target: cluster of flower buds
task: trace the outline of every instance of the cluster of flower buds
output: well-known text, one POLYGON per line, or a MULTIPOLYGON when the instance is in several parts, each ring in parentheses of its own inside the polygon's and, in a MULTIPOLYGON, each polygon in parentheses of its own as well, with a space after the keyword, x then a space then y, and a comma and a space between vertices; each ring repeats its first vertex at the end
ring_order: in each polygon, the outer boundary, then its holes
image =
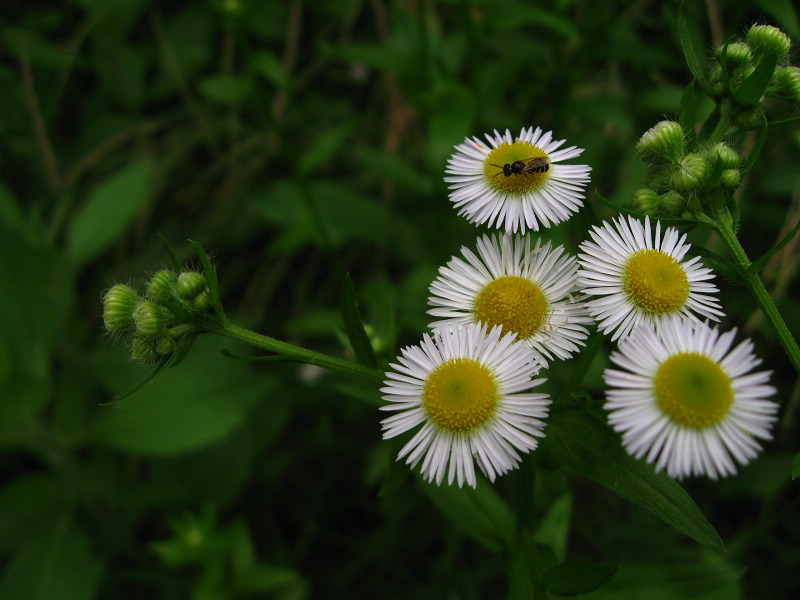
POLYGON ((110 334, 129 338, 132 360, 144 363, 155 363, 167 359, 177 351, 182 341, 192 339, 196 331, 192 322, 192 316, 209 310, 212 305, 210 292, 204 274, 194 271, 185 271, 178 274, 171 270, 165 269, 155 273, 145 285, 145 293, 143 297, 129 285, 117 284, 105 292, 103 299, 103 316, 106 329, 110 334))
MULTIPOLYGON (((761 61, 768 60, 776 66, 763 96, 751 105, 756 106, 765 98, 776 98, 795 103, 800 102, 800 69, 786 64, 791 44, 790 38, 779 29, 768 25, 753 25, 748 31, 744 40, 726 44, 717 48, 710 77, 711 95, 718 99, 729 97, 736 99, 736 92, 754 72, 761 61)), ((739 125, 745 127, 751 124, 747 120, 753 120, 754 110, 742 112, 739 125)))
POLYGON ((655 217, 692 218, 700 208, 698 198, 704 190, 721 188, 734 191, 739 185, 741 180, 740 164, 741 160, 739 153, 734 148, 722 142, 700 148, 695 151, 686 151, 684 133, 679 123, 672 121, 661 121, 645 133, 636 145, 642 157, 654 165, 654 172, 649 182, 650 187, 637 190, 634 199, 634 205, 637 210, 655 217))

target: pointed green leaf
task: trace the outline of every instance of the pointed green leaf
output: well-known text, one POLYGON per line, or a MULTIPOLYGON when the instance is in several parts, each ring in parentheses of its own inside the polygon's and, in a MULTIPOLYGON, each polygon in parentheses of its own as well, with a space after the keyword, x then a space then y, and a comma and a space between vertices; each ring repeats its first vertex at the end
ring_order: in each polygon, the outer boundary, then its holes
POLYGON ((721 275, 730 281, 744 285, 744 279, 737 266, 730 261, 717 254, 712 251, 700 246, 693 246, 693 252, 701 257, 705 266, 709 266, 717 273, 721 275))
POLYGON ((350 274, 346 273, 342 280, 340 295, 340 306, 346 334, 359 362, 364 365, 371 368, 377 368, 377 363, 372 346, 364 328, 363 322, 360 315, 355 291, 350 274))
POLYGON ((67 244, 74 264, 79 267, 105 250, 122 232, 130 223, 147 199, 153 168, 153 162, 148 160, 131 165, 116 173, 97 187, 78 211, 67 232, 67 244))
POLYGON ((547 590, 561 596, 574 596, 591 592, 601 587, 613 578, 617 571, 618 565, 569 562, 565 562, 551 568, 543 574, 542 580, 547 590))
POLYGON ((215 267, 211 263, 206 253, 200 244, 192 240, 188 240, 195 248, 202 266, 204 275, 206 278, 213 305, 216 313, 219 318, 223 323, 228 322, 224 312, 221 301, 215 267))
POLYGON ((709 88, 707 72, 707 58, 704 51, 704 46, 699 39, 697 32, 690 26, 685 14, 685 3, 681 2, 678 14, 678 27, 679 37, 682 49, 687 65, 695 79, 700 85, 703 90, 708 93, 709 88))
POLYGON ((514 538, 516 523, 514 515, 500 496, 484 479, 479 477, 475 489, 467 486, 460 488, 453 485, 437 485, 429 483, 421 483, 425 492, 433 502, 456 527, 485 546, 496 551, 509 547, 514 538))
POLYGON ((542 449, 570 468, 651 512, 683 533, 708 547, 722 550, 724 546, 720 537, 685 490, 674 480, 663 473, 656 474, 652 465, 632 457, 623 449, 618 435, 607 425, 599 412, 578 407, 554 408, 549 418, 542 449))
POLYGON ((176 271, 180 272, 183 268, 174 250, 168 241, 166 237, 159 233, 158 235, 162 241, 169 255, 173 265, 176 271))
POLYGON ((523 529, 514 541, 507 565, 508 570, 507 574, 509 593, 508 600, 548 600, 549 596, 542 582, 542 574, 558 562, 551 548, 545 544, 539 543, 535 540, 534 535, 528 529, 523 529))
POLYGON ((777 60, 775 55, 764 55, 759 62, 754 70, 733 93, 734 99, 743 106, 752 107, 757 105, 761 100, 775 70, 777 60))
POLYGON ((757 272, 764 268, 768 260, 783 248, 787 243, 793 239, 800 229, 800 219, 798 223, 786 234, 782 240, 775 245, 763 255, 753 262, 748 269, 753 272, 757 272))
POLYGON ((681 100, 679 116, 679 120, 686 142, 686 150, 693 151, 697 149, 697 134, 695 128, 695 79, 684 90, 681 100))

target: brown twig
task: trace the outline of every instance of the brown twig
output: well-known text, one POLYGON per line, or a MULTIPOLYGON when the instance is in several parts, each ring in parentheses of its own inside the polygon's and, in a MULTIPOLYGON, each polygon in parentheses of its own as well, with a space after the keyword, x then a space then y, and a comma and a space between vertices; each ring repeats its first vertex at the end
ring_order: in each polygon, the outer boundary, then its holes
MULTIPOLYGON (((287 76, 291 75, 295 68, 297 60, 298 50, 301 34, 302 12, 302 0, 293 0, 290 7, 289 18, 287 29, 286 43, 284 49, 283 65, 287 76)), ((272 112, 276 121, 280 121, 288 101, 288 91, 281 89, 277 93, 272 106, 272 112)))

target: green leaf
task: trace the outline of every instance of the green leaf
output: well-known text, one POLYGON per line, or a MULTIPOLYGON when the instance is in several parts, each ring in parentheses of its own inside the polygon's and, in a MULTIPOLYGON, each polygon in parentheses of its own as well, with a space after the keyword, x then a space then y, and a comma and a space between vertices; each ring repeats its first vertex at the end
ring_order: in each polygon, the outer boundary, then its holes
POLYGON ((302 178, 306 178, 325 165, 330 163, 354 132, 352 123, 346 122, 327 129, 316 138, 308 143, 307 149, 299 159, 296 166, 296 174, 302 178))
POLYGON ((757 272, 763 269, 769 259, 782 249, 787 243, 793 239, 800 229, 800 219, 798 223, 786 234, 782 240, 775 245, 763 255, 753 262, 748 269, 750 271, 757 272))
POLYGON ((0 598, 7 600, 89 600, 95 598, 103 564, 92 554, 88 538, 69 522, 62 520, 54 527, 37 530, 14 555, 0 579, 0 598))
POLYGON ((211 263, 206 253, 200 244, 192 240, 188 240, 194 247, 198 255, 209 290, 215 311, 220 320, 224 323, 227 321, 221 301, 215 267, 211 263))
POLYGON ((569 533, 572 507, 572 492, 566 492, 550 505, 550 509, 540 521, 535 533, 535 540, 550 547, 558 559, 563 561, 565 557, 569 533))
POLYGON ((618 565, 569 562, 565 562, 551 568, 543 574, 542 580, 547 590, 561 596, 573 596, 591 592, 601 587, 613 578, 617 570, 618 565))
MULTIPOLYGON (((103 445, 148 456, 176 456, 202 447, 225 437, 242 424, 249 410, 256 401, 266 399, 273 382, 262 374, 256 376, 245 362, 221 361, 213 338, 198 338, 192 352, 179 368, 166 370, 135 396, 102 409, 89 431, 90 438, 103 445)), ((139 369, 132 365, 97 364, 97 371, 110 387, 126 389, 141 377, 139 369)))
POLYGON ((121 233, 130 223, 148 198, 148 192, 153 170, 153 162, 148 160, 133 164, 116 173, 99 185, 90 195, 73 220, 67 232, 67 245, 75 266, 79 267, 105 250, 121 233))
POLYGON ((5 185, 0 182, 0 222, 4 223, 11 229, 18 231, 23 231, 27 225, 25 214, 21 210, 19 202, 5 185))
POLYGON ((466 487, 460 488, 453 485, 437 485, 425 482, 421 483, 424 491, 432 501, 457 528, 488 548, 497 551, 509 547, 514 537, 516 526, 515 517, 498 493, 483 479, 478 477, 477 488, 466 487))
POLYGON ((702 260, 705 266, 710 266, 716 272, 732 282, 744 285, 745 281, 737 266, 729 260, 708 249, 698 246, 692 246, 693 253, 702 257, 702 260))
POLYGON ((695 129, 695 80, 693 80, 685 89, 681 98, 679 117, 679 121, 686 141, 686 150, 693 151, 697 149, 697 133, 695 129))
POLYGON ((790 0, 756 0, 756 2, 763 11, 771 15, 780 26, 786 30, 790 37, 795 38, 800 38, 800 24, 798 21, 796 10, 796 4, 790 0))
POLYGON ((178 258, 177 255, 165 236, 159 233, 158 236, 162 241, 169 255, 173 265, 174 269, 179 272, 182 271, 183 267, 178 258))
POLYGON ((536 542, 532 533, 528 529, 523 529, 514 542, 507 565, 508 570, 507 574, 509 593, 509 600, 547 600, 549 597, 541 581, 543 572, 552 567, 558 562, 550 546, 536 542))
POLYGON ((686 600, 702 597, 704 594, 735 582, 741 578, 746 569, 738 565, 693 563, 689 564, 659 564, 621 564, 612 580, 600 589, 582 596, 582 600, 640 600, 644 598, 648 600, 686 600))
POLYGON ((262 51, 254 54, 249 63, 250 68, 282 90, 288 90, 290 86, 290 79, 283 64, 273 53, 262 51))
POLYGON ((777 59, 775 55, 770 54, 763 56, 751 74, 744 80, 740 86, 733 91, 734 98, 740 105, 748 107, 756 106, 761 100, 775 70, 777 59))
POLYGON ((691 538, 711 548, 724 549, 722 541, 717 533, 685 490, 674 480, 663 473, 656 474, 652 465, 632 457, 623 448, 619 438, 605 422, 598 411, 574 407, 560 408, 555 406, 549 418, 542 449, 560 462, 584 476, 606 487, 617 494, 646 509, 691 538))
POLYGON ((708 94, 709 87, 707 71, 707 58, 705 54, 703 45, 700 41, 697 32, 694 28, 690 28, 685 11, 685 2, 680 3, 678 15, 678 27, 679 37, 682 49, 687 65, 695 79, 700 85, 703 90, 708 94))
POLYGON ((199 82, 199 90, 206 97, 222 104, 238 104, 245 100, 253 92, 253 83, 250 78, 238 75, 228 74, 220 74, 207 77, 199 82))
POLYGON ((792 463, 792 479, 796 479, 796 478, 800 477, 800 452, 794 456, 792 463))
POLYGON ((346 334, 355 353, 360 363, 371 368, 377 368, 377 363, 372 346, 363 325, 359 310, 355 291, 350 274, 346 273, 342 280, 340 295, 340 306, 346 334))

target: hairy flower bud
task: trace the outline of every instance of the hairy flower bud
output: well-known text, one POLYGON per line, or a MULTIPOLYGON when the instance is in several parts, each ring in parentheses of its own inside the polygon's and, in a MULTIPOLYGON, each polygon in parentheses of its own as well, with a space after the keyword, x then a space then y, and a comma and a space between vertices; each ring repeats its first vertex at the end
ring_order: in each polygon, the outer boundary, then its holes
POLYGON ((673 174, 672 178, 672 182, 675 188, 682 193, 699 189, 703 184, 708 174, 708 164, 699 154, 686 154, 680 161, 678 167, 673 174))
POLYGON ((722 142, 716 144, 708 151, 707 156, 708 160, 714 163, 719 161, 724 169, 732 169, 738 167, 740 160, 739 154, 732 148, 728 145, 722 142))
POLYGON ((754 54, 759 55, 773 55, 779 60, 786 56, 789 51, 791 43, 790 38, 779 29, 768 25, 754 25, 748 30, 746 38, 748 43, 754 54))
POLYGON ((178 277, 176 289, 178 297, 187 302, 192 303, 197 296, 207 289, 207 281, 203 274, 193 271, 182 272, 178 277))
POLYGON ((772 90, 770 95, 780 97, 794 103, 800 102, 800 68, 794 67, 777 68, 771 82, 771 86, 772 90))
POLYGON ((146 294, 147 298, 156 302, 174 301, 175 289, 177 282, 177 276, 174 271, 164 269, 155 273, 146 284, 146 294))
POLYGON ((724 55, 725 60, 730 64, 737 66, 743 65, 749 62, 752 58, 752 53, 750 49, 746 44, 740 42, 736 42, 727 45, 718 47, 716 51, 717 58, 721 61, 724 55))
POLYGON ((162 335, 165 329, 165 318, 164 309, 157 304, 149 300, 141 300, 134 310, 133 316, 135 324, 135 331, 137 335, 143 338, 153 339, 162 335))
POLYGON ((155 340, 138 337, 134 337, 132 341, 131 350, 131 356, 132 360, 146 364, 150 364, 156 362, 161 359, 161 358, 156 349, 157 342, 155 340))
POLYGON ((117 284, 110 288, 105 294, 103 298, 103 317, 105 326, 109 333, 115 333, 130 329, 133 325, 133 314, 137 304, 140 300, 138 294, 129 286, 122 284, 117 284))
POLYGON ((645 157, 659 161, 676 162, 682 154, 684 141, 683 132, 680 125, 676 122, 672 121, 661 121, 646 132, 640 139, 636 147, 645 157))
POLYGON ((661 200, 658 194, 654 191, 648 188, 641 188, 635 192, 633 202, 634 208, 640 212, 649 215, 656 215, 661 207, 661 200))
POLYGON ((720 176, 720 180, 723 185, 728 188, 732 189, 736 189, 739 185, 741 181, 741 175, 739 169, 726 169, 721 172, 720 176))
POLYGON ((687 199, 675 190, 670 190, 663 195, 662 198, 663 208, 666 215, 673 216, 679 216, 685 211, 687 204, 687 199))

